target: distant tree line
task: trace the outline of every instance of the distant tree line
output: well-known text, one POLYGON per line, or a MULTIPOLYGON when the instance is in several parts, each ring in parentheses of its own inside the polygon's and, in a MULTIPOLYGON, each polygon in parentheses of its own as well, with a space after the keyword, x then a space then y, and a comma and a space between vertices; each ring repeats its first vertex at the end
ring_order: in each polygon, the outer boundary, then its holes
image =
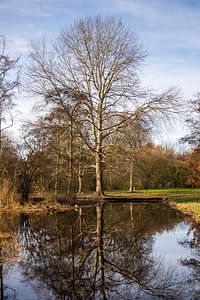
MULTIPOLYGON (((23 201, 27 201, 31 193, 41 196, 50 191, 56 198, 60 194, 68 195, 70 184, 70 195, 72 198, 76 194, 91 191, 95 192, 96 185, 94 167, 95 159, 79 137, 74 138, 73 151, 73 159, 71 162, 70 147, 70 136, 64 123, 58 118, 54 116, 54 121, 44 118, 38 120, 38 123, 30 123, 26 125, 24 140, 24 144, 16 147, 8 137, 3 138, 2 154, 0 167, 1 173, 1 184, 9 181, 11 186, 9 187, 22 195, 23 201)), ((105 190, 113 190, 122 189, 132 191, 138 189, 188 187, 200 187, 200 148, 197 147, 184 154, 177 153, 174 149, 161 146, 148 141, 131 148, 128 144, 124 145, 127 132, 122 132, 113 143, 109 145, 104 153, 104 173, 103 182, 105 190)))

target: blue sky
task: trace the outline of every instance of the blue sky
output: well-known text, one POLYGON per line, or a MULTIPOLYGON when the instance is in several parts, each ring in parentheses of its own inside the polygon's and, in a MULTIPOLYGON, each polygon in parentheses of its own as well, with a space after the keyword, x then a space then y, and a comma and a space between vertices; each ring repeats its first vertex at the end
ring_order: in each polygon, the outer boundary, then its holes
MULTIPOLYGON (((161 90, 172 85, 180 87, 185 98, 190 98, 200 90, 200 1, 198 0, 89 0, 0 0, 0 34, 4 34, 8 39, 11 52, 20 54, 25 61, 29 40, 45 35, 50 39, 54 39, 62 26, 71 24, 73 20, 82 16, 99 14, 103 16, 112 15, 117 17, 121 17, 123 21, 131 30, 135 30, 139 37, 143 42, 149 53, 142 74, 144 85, 150 87, 161 90)), ((180 127, 177 132, 173 132, 171 139, 179 138, 183 133, 180 127)), ((23 110, 24 116, 30 105, 26 103, 27 109, 23 110)), ((20 110, 23 102, 19 99, 19 108, 20 110)))

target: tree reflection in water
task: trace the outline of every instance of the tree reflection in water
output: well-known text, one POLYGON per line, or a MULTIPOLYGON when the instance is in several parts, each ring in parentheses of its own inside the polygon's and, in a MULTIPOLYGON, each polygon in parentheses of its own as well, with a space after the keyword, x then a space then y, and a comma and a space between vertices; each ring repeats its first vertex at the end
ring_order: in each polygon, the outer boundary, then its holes
POLYGON ((189 258, 183 259, 181 259, 181 264, 184 266, 188 267, 191 272, 189 273, 188 280, 191 289, 191 293, 197 298, 194 299, 200 299, 200 225, 196 224, 192 224, 194 225, 191 225, 188 231, 188 237, 183 240, 179 242, 182 246, 191 250, 191 254, 189 258))
POLYGON ((32 280, 37 279, 38 286, 34 285, 39 294, 46 286, 52 298, 61 300, 70 299, 136 299, 148 295, 153 295, 167 299, 177 299, 180 291, 180 286, 174 270, 163 266, 161 259, 152 255, 153 233, 172 228, 180 221, 180 217, 175 211, 164 205, 160 205, 158 214, 156 205, 139 205, 135 204, 125 205, 122 210, 122 205, 115 206, 110 204, 104 212, 104 205, 100 204, 94 209, 71 211, 70 213, 45 216, 29 217, 25 215, 21 216, 21 223, 22 241, 25 249, 21 265, 26 280, 32 280))
POLYGON ((15 290, 13 289, 9 286, 5 285, 4 281, 4 277, 7 270, 12 263, 18 261, 20 245, 17 241, 17 231, 18 217, 14 215, 9 215, 5 213, 1 213, 0 216, 0 298, 1 300, 8 299, 15 299, 15 290), (4 265, 5 263, 6 267, 5 269, 4 265))

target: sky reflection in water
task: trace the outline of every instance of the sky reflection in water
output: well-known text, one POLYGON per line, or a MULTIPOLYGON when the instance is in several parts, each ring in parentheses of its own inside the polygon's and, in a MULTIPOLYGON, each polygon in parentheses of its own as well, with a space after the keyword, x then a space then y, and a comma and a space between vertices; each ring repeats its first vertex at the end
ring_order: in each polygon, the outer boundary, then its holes
POLYGON ((128 203, 126 204, 114 204, 100 205, 94 208, 79 209, 68 212, 51 215, 20 215, 2 214, 0 218, 1 227, 0 249, 3 263, 0 269, 2 283, 4 288, 1 292, 1 299, 31 300, 40 299, 126 299, 200 299, 200 257, 200 229, 193 224, 186 222, 183 215, 165 204, 152 204, 144 203, 138 204, 128 203))

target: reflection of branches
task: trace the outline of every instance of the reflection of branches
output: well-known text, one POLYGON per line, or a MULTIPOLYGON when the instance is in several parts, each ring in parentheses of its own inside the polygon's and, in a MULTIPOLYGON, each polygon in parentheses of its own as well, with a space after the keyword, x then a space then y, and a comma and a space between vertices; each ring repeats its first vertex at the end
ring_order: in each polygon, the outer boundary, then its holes
POLYGON ((175 282, 174 274, 174 270, 170 270, 170 268, 163 273, 163 266, 161 261, 154 259, 150 264, 151 268, 148 269, 149 266, 145 269, 140 268, 132 271, 126 270, 128 269, 121 268, 117 265, 111 262, 106 260, 106 263, 109 265, 112 272, 117 273, 122 276, 121 283, 125 282, 128 278, 129 285, 133 282, 137 283, 141 290, 147 294, 151 295, 155 295, 159 297, 167 297, 174 300, 177 296, 176 291, 178 282, 175 282), (146 271, 146 274, 143 272, 146 271))
MULTIPOLYGON (((31 221, 25 223, 31 225, 31 229, 27 230, 25 235, 26 243, 24 258, 21 263, 24 272, 24 276, 29 280, 37 279, 41 286, 37 284, 37 288, 44 289, 45 286, 51 291, 56 299, 89 299, 100 298, 105 299, 119 295, 126 298, 127 293, 143 295, 148 294, 173 299, 177 294, 179 286, 175 279, 175 275, 172 270, 168 269, 164 272, 164 267, 160 259, 156 258, 151 255, 153 240, 152 235, 145 229, 144 220, 148 220, 148 224, 153 223, 153 218, 149 220, 147 214, 144 219, 145 209, 140 221, 140 214, 133 214, 134 218, 130 218, 129 209, 126 215, 123 216, 125 223, 123 223, 122 217, 116 222, 115 210, 104 213, 104 206, 99 204, 96 208, 96 216, 92 210, 86 210, 70 211, 66 219, 66 214, 43 216, 34 219, 31 216, 31 221), (130 225, 127 221, 127 215, 130 220, 130 225), (125 287, 128 288, 126 292, 125 287)), ((161 228, 164 228, 163 223, 161 228)))
POLYGON ((0 215, 0 229, 1 227, 0 236, 0 299, 7 299, 7 296, 4 294, 11 290, 14 298, 15 296, 15 292, 16 292, 11 286, 5 285, 4 280, 5 269, 4 264, 6 263, 7 268, 8 268, 11 262, 15 261, 16 258, 18 258, 20 245, 17 241, 15 228, 14 219, 12 215, 8 215, 5 213, 2 215, 0 215))
POLYGON ((194 292, 196 296, 200 294, 200 232, 198 227, 195 228, 193 225, 189 229, 187 238, 183 239, 178 243, 185 248, 188 248, 192 250, 192 257, 183 259, 181 259, 181 264, 186 267, 191 271, 188 276, 188 282, 192 284, 192 286, 193 286, 195 282, 196 287, 194 292))

